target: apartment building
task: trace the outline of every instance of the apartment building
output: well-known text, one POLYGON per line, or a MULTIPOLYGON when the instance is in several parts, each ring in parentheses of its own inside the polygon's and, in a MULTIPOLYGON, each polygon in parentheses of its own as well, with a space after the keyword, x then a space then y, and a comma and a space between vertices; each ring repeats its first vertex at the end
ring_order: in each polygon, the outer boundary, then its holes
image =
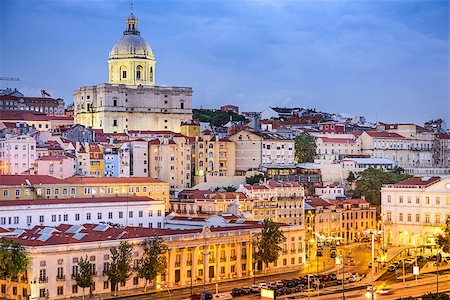
POLYGON ((76 167, 76 160, 75 156, 70 155, 62 156, 52 156, 44 156, 37 159, 37 169, 36 175, 48 175, 56 178, 63 179, 71 177, 75 175, 76 167))
POLYGON ((35 162, 37 158, 36 149, 36 140, 32 137, 25 135, 20 136, 16 136, 10 137, 4 139, 0 139, 0 175, 15 175, 22 174, 30 170, 35 166, 35 162))
POLYGON ((188 188, 192 186, 192 178, 191 174, 192 168, 192 146, 186 137, 179 135, 172 138, 167 138, 153 139, 148 142, 149 164, 148 167, 150 177, 157 178, 170 183, 171 188, 178 188, 176 189, 188 188))
POLYGON ((90 173, 89 171, 90 176, 97 177, 103 177, 104 175, 104 155, 100 145, 96 144, 88 144, 87 148, 89 149, 90 165, 90 173))
POLYGON ((316 139, 316 151, 317 157, 315 160, 316 163, 325 164, 330 164, 340 160, 348 156, 361 155, 361 144, 360 140, 352 138, 329 137, 321 136, 316 139))
POLYGON ((396 162, 401 167, 422 167, 431 166, 434 164, 433 155, 434 140, 426 135, 424 138, 422 134, 413 135, 401 134, 394 132, 384 132, 366 131, 361 134, 358 139, 360 139, 362 147, 362 153, 370 155, 373 158, 382 158, 389 159, 396 162))
POLYGON ((4 226, 10 228, 29 229, 35 226, 58 226, 61 224, 81 225, 87 222, 118 224, 124 226, 134 226, 154 228, 161 228, 164 226, 165 204, 163 200, 156 200, 146 197, 131 196, 125 197, 85 198, 51 199, 25 200, 12 200, 0 201, 0 207, 2 214, 0 217, 0 226, 4 226))
POLYGON ((249 199, 253 200, 253 206, 252 215, 254 219, 261 220, 268 218, 272 219, 273 221, 299 225, 303 224, 304 212, 304 198, 305 194, 304 187, 293 181, 285 181, 281 182, 271 180, 262 184, 248 185, 241 185, 235 192, 242 192, 249 199))
MULTIPOLYGON (((127 241, 134 246, 132 251, 133 265, 142 256, 143 250, 141 245, 143 241, 158 236, 162 238, 168 248, 166 254, 167 268, 163 276, 159 275, 154 282, 149 283, 151 288, 160 288, 187 287, 204 283, 219 283, 230 279, 251 278, 255 272, 264 272, 262 265, 254 264, 252 240, 261 230, 261 224, 243 221, 237 226, 228 227, 225 222, 221 227, 192 229, 186 230, 137 227, 113 227, 107 224, 60 225, 53 227, 36 226, 31 229, 12 232, 5 228, 0 228, 2 234, 7 234, 23 245, 30 258, 27 274, 22 276, 19 281, 6 286, 6 280, 0 278, 0 285, 5 286, 0 295, 7 298, 26 297, 33 299, 64 299, 82 296, 83 292, 77 285, 73 276, 79 272, 79 258, 87 256, 92 266, 95 287, 92 291, 94 297, 111 292, 111 286, 106 275, 111 263, 111 248, 118 247, 120 242, 127 241), (17 295, 12 295, 15 289, 17 295)), ((269 264, 269 269, 287 272, 304 268, 304 230, 298 226, 281 225, 281 229, 286 237, 286 241, 281 246, 283 250, 278 260, 274 263, 269 264)), ((141 291, 145 283, 134 271, 129 279, 119 287, 119 291, 130 290, 141 291)), ((205 223, 202 218, 198 223, 205 223)))
POLYGON ((294 140, 286 138, 279 134, 264 132, 251 132, 247 130, 243 130, 230 136, 229 140, 235 142, 235 148, 236 170, 243 172, 250 170, 258 169, 265 165, 286 165, 293 164, 295 157, 294 140))
POLYGON ((169 210, 169 184, 160 180, 148 177, 121 178, 105 177, 72 177, 64 179, 58 179, 50 176, 40 175, 4 175, 0 177, 0 201, 5 200, 27 200, 48 199, 59 198, 57 199, 80 198, 98 198, 120 196, 145 196, 157 200, 163 200, 166 204, 166 210, 169 210))
POLYGON ((253 207, 253 201, 247 198, 245 194, 240 192, 223 192, 207 190, 182 190, 176 198, 170 199, 170 205, 171 211, 179 214, 200 215, 213 215, 228 211, 230 204, 234 201, 238 201, 238 210, 241 212, 248 212, 251 214, 253 207))
POLYGON ((196 137, 190 140, 193 146, 193 170, 195 178, 195 183, 206 181, 208 176, 235 176, 235 143, 226 138, 220 138, 209 130, 205 130, 202 137, 196 137))
POLYGON ((413 177, 397 183, 386 185, 381 188, 381 200, 382 222, 385 232, 386 243, 393 245, 434 245, 436 241, 436 235, 442 232, 442 227, 445 222, 446 218, 450 217, 450 178, 441 179, 440 177, 413 177))
POLYGON ((123 142, 119 149, 118 153, 119 157, 119 177, 144 177, 149 176, 148 167, 148 161, 149 157, 148 152, 148 142, 143 139, 137 139, 135 140, 123 142))

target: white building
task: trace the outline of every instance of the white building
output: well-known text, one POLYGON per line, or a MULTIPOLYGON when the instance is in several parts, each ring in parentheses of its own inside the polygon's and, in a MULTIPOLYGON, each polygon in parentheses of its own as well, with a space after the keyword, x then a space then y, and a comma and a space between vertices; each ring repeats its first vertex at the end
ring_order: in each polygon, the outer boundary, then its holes
POLYGON ((435 238, 437 234, 442 233, 442 227, 445 222, 446 218, 450 217, 450 179, 441 179, 438 177, 413 177, 398 183, 383 186, 381 190, 381 203, 382 217, 386 240, 388 244, 397 245, 426 245, 435 244, 435 238))
POLYGON ((126 29, 122 38, 117 41, 110 51, 108 63, 109 67, 108 72, 109 79, 107 83, 94 86, 84 86, 74 92, 74 111, 76 123, 96 129, 101 129, 107 133, 119 133, 131 130, 146 130, 150 128, 157 130, 169 130, 180 132, 181 123, 192 119, 192 87, 163 87, 155 85, 155 58, 150 46, 138 31, 138 20, 132 13, 126 20, 126 29))
POLYGON ((129 197, 81 198, 57 199, 21 200, 10 200, 0 201, 0 209, 2 212, 0 218, 0 226, 11 228, 31 228, 35 226, 57 226, 61 224, 67 224, 78 225, 91 222, 96 223, 104 223, 119 224, 125 226, 134 226, 154 228, 161 228, 164 226, 165 204, 164 200, 156 200, 146 197, 129 196, 129 197))
POLYGON ((148 166, 148 157, 149 159, 148 150, 148 142, 141 139, 137 139, 139 140, 130 141, 123 143, 120 147, 118 152, 119 158, 119 177, 149 177, 148 166))
POLYGON ((35 166, 35 160, 37 159, 36 152, 36 140, 29 136, 24 135, 22 136, 9 137, 4 139, 0 139, 0 175, 19 175, 31 169, 35 166))
POLYGON ((321 198, 324 199, 334 199, 342 197, 345 197, 344 190, 344 188, 339 186, 331 185, 327 185, 329 186, 321 186, 315 187, 315 194, 321 198))

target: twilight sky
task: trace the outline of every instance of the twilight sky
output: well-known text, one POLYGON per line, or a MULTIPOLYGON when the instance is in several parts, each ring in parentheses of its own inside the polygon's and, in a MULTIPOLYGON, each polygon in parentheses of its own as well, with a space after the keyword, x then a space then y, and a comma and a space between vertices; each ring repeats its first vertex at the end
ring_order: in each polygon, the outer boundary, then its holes
MULTIPOLYGON (((444 118, 450 128, 449 67, 449 1, 363 1, 261 1, 173 1, 160 1, 134 1, 134 11, 139 20, 140 33, 150 43, 156 58, 156 80, 158 85, 190 86, 194 89, 193 101, 194 107, 217 107, 223 104, 237 104, 244 111, 262 110, 268 106, 297 106, 352 115, 364 115, 371 121, 422 123, 431 118, 444 118)), ((67 104, 73 102, 72 91, 83 85, 95 85, 107 81, 107 58, 112 45, 120 38, 125 27, 124 22, 130 11, 130 1, 101 1, 67 0, 63 1, 1 0, 0 5, 0 76, 20 76, 21 82, 0 82, 1 87, 16 87, 29 96, 38 96, 42 88, 51 92, 52 96, 65 98, 67 104)))

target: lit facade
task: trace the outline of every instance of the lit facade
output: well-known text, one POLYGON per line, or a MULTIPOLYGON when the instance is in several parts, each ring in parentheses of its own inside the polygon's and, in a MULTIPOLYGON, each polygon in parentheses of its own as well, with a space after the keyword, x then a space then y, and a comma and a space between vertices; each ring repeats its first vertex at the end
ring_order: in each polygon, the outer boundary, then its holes
POLYGON ((381 190, 381 195, 382 223, 384 227, 386 240, 387 244, 398 245, 431 245, 435 244, 435 238, 437 234, 442 233, 442 226, 444 225, 446 218, 450 217, 450 178, 442 179, 438 177, 414 177, 398 183, 383 186, 381 190))
POLYGON ((30 136, 22 135, 24 136, 9 137, 5 139, 0 139, 0 175, 16 175, 21 174, 35 167, 35 163, 37 158, 36 149, 36 140, 30 136))
POLYGON ((74 92, 74 106, 76 123, 96 129, 102 129, 107 133, 121 133, 130 130, 145 130, 151 128, 157 130, 169 130, 180 132, 180 124, 192 119, 192 89, 188 87, 163 87, 155 85, 155 59, 149 44, 139 35, 137 18, 132 14, 126 19, 126 29, 123 36, 113 47, 109 55, 108 83, 95 86, 84 86, 74 92))

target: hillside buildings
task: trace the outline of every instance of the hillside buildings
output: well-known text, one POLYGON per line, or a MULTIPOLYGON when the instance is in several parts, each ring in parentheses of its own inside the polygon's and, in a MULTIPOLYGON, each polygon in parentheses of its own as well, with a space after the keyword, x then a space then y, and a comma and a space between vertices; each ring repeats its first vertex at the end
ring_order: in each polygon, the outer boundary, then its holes
POLYGON ((181 123, 192 119, 192 89, 187 87, 163 87, 155 85, 155 58, 149 45, 138 30, 138 20, 132 13, 126 20, 126 26, 123 37, 112 47, 109 56, 108 83, 92 86, 84 86, 74 92, 75 122, 96 129, 101 129, 107 133, 121 133, 131 130, 168 130, 179 132, 181 123))

